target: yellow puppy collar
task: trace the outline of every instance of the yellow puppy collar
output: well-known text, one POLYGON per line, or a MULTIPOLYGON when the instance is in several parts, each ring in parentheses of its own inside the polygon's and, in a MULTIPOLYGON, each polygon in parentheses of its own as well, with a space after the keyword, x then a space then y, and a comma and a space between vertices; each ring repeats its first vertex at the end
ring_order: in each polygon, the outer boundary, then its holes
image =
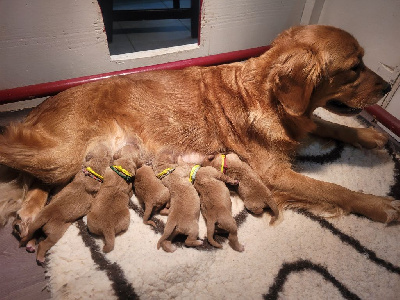
POLYGON ((121 166, 114 165, 109 167, 111 168, 111 169, 128 182, 132 181, 133 175, 121 166))
POLYGON ((225 170, 227 166, 226 163, 226 155, 222 154, 221 155, 221 160, 222 158, 221 163, 221 173, 225 173, 226 170, 225 170))
POLYGON ((192 184, 195 180, 195 179, 197 172, 201 166, 199 165, 194 165, 196 166, 192 167, 189 178, 189 180, 192 184))
POLYGON ((162 179, 171 173, 176 169, 174 168, 167 168, 165 169, 157 175, 156 176, 158 179, 162 179))
POLYGON ((93 178, 94 179, 100 182, 103 182, 104 178, 104 177, 97 173, 90 167, 85 167, 87 168, 83 168, 82 170, 85 174, 86 175, 93 178))

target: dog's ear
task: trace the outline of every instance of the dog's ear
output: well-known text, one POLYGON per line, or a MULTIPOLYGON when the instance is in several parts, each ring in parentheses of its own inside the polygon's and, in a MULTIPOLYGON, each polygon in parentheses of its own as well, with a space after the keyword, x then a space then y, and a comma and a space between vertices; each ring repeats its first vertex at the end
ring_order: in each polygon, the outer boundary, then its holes
POLYGON ((309 105, 312 93, 319 80, 321 73, 321 68, 320 64, 312 51, 301 48, 293 48, 290 50, 284 50, 284 54, 279 57, 271 73, 272 77, 270 83, 271 84, 273 93, 277 99, 281 104, 287 113, 293 116, 299 116, 305 113, 309 105))

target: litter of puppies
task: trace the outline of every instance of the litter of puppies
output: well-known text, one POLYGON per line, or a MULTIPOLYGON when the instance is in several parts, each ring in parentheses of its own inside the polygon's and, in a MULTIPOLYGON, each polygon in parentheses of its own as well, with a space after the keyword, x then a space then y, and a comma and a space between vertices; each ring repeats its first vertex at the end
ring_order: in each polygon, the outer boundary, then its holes
POLYGON ((126 231, 130 224, 128 202, 134 191, 145 212, 142 222, 154 226, 151 216, 158 213, 168 216, 164 232, 156 246, 167 252, 173 252, 177 249, 172 240, 178 235, 186 235, 185 245, 189 247, 201 246, 204 241, 199 238, 199 223, 200 214, 204 217, 207 227, 207 240, 214 247, 222 249, 222 245, 213 239, 216 228, 227 232, 229 244, 233 249, 240 252, 244 251, 244 246, 239 243, 237 226, 232 214, 229 188, 244 197, 244 203, 250 211, 259 214, 269 207, 272 215, 271 224, 278 216, 279 212, 273 201, 249 199, 255 195, 260 199, 269 199, 270 193, 257 177, 236 154, 224 154, 206 157, 201 164, 184 162, 181 158, 167 151, 160 151, 152 164, 144 163, 136 145, 128 144, 111 156, 109 150, 103 145, 99 145, 87 155, 83 170, 77 174, 72 181, 53 197, 29 227, 28 233, 21 241, 21 245, 26 245, 38 229, 42 228, 47 237, 38 243, 37 260, 41 265, 45 260, 45 254, 62 236, 73 221, 86 215, 89 232, 104 238, 103 252, 108 253, 114 249, 115 236, 126 231), (259 201, 257 210, 250 204, 259 201), (219 166, 223 157, 225 169, 219 166), (228 166, 232 177, 225 174, 228 166), (247 193, 241 192, 243 185, 247 193), (235 178, 248 181, 243 183, 235 178))

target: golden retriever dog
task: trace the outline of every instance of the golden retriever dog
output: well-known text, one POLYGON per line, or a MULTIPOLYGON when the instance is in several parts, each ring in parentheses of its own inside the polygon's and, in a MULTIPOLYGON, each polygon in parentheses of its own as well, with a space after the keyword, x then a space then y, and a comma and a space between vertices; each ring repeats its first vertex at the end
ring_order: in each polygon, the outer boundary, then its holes
POLYGON ((128 144, 115 153, 113 157, 113 165, 106 169, 104 176, 104 181, 95 197, 91 206, 90 211, 87 215, 87 225, 90 232, 104 237, 104 241, 103 252, 108 253, 114 249, 115 240, 115 236, 128 229, 130 222, 130 212, 128 206, 130 197, 133 195, 132 185, 134 176, 138 167, 142 165, 139 149, 136 145, 128 144))
POLYGON ((167 187, 163 185, 160 179, 157 178, 154 172, 152 166, 144 165, 138 169, 135 176, 134 186, 135 194, 138 200, 144 207, 144 211, 143 220, 144 224, 147 224, 156 227, 155 221, 150 220, 152 213, 161 210, 160 213, 162 215, 168 215, 169 212, 167 206, 170 200, 170 193, 167 187))
POLYGON ((201 212, 206 221, 207 233, 207 238, 210 244, 220 249, 223 246, 213 239, 216 223, 219 228, 228 232, 229 245, 235 250, 240 252, 244 251, 244 246, 239 243, 237 232, 238 230, 236 222, 232 215, 232 205, 230 197, 230 193, 225 183, 232 185, 238 185, 238 181, 218 171, 214 168, 210 166, 202 167, 198 170, 193 184, 200 196, 200 206, 201 212))
POLYGON ((186 165, 180 165, 173 167, 173 171, 161 179, 163 184, 167 187, 170 193, 170 205, 167 222, 166 223, 163 234, 156 245, 158 250, 161 246, 165 252, 174 252, 177 247, 170 242, 179 234, 188 235, 185 241, 185 245, 191 247, 199 246, 203 244, 202 240, 198 240, 199 228, 200 206, 200 198, 190 179, 194 171, 194 166, 186 165))
POLYGON ((23 247, 33 236, 38 229, 42 228, 46 236, 44 240, 39 243, 36 256, 38 264, 43 264, 45 260, 45 254, 64 234, 71 224, 73 222, 87 214, 89 211, 96 194, 100 189, 105 172, 111 161, 111 155, 107 146, 97 145, 86 157, 82 170, 77 173, 73 180, 54 196, 50 203, 42 209, 34 220, 29 226, 27 235, 20 241, 23 247))
POLYGON ((364 50, 352 35, 335 27, 320 25, 309 25, 290 28, 282 33, 272 42, 270 50, 258 57, 242 62, 206 67, 191 67, 180 70, 168 70, 145 72, 122 76, 117 76, 71 88, 48 99, 32 110, 23 122, 8 126, 0 137, 0 164, 22 171, 50 185, 68 182, 80 169, 82 159, 91 140, 99 137, 108 140, 109 144, 125 142, 130 133, 137 134, 147 151, 154 152, 165 145, 182 153, 194 151, 204 154, 233 152, 250 165, 274 195, 278 206, 314 207, 323 210, 334 207, 348 213, 358 213, 378 222, 389 222, 400 220, 400 200, 356 192, 335 184, 313 179, 292 170, 291 161, 300 142, 306 134, 313 133, 323 137, 337 139, 353 145, 371 149, 381 147, 387 142, 387 137, 371 128, 352 128, 313 118, 313 112, 318 106, 340 114, 355 114, 365 107, 374 104, 390 90, 391 86, 363 63, 364 50))
POLYGON ((215 156, 211 155, 204 162, 205 165, 210 165, 231 177, 240 181, 237 187, 238 196, 243 200, 245 208, 255 214, 262 214, 265 208, 271 208, 273 215, 270 222, 271 225, 279 218, 279 210, 273 198, 272 193, 259 177, 248 164, 244 162, 234 153, 230 153, 228 154, 223 154, 215 156))

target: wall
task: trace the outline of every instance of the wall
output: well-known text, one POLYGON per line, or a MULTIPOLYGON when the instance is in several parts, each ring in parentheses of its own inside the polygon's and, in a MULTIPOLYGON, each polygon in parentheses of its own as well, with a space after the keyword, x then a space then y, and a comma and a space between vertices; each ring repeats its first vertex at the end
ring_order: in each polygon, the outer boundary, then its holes
POLYGON ((34 0, 0 0, 0 89, 5 89, 96 74, 173 61, 268 45, 279 32, 300 22, 305 0, 253 0, 249 1, 237 0, 204 0, 202 9, 201 32, 201 42, 199 46, 177 49, 174 53, 160 52, 151 57, 142 54, 133 59, 119 60, 111 60, 108 50, 100 12, 97 1, 81 0, 34 0))
POLYGON ((394 87, 393 90, 384 101, 383 106, 390 113, 400 119, 400 88, 399 90, 400 58, 399 52, 400 46, 400 37, 399 33, 400 23, 400 0, 385 0, 381 1, 371 0, 316 0, 315 2, 323 5, 319 18, 316 19, 317 23, 336 26, 345 29, 354 35, 365 50, 365 55, 364 60, 367 66, 392 83, 394 87))

